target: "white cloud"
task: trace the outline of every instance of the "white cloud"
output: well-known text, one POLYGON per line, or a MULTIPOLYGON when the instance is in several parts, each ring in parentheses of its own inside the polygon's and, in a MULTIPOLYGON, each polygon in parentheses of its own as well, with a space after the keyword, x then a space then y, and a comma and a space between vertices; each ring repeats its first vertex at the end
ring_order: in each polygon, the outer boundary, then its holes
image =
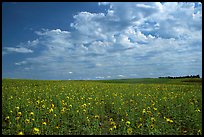
POLYGON ((33 51, 33 50, 23 47, 14 47, 16 48, 12 47, 5 47, 3 48, 7 51, 4 51, 4 55, 6 53, 11 53, 15 52, 20 53, 32 53, 33 51))
POLYGON ((104 77, 102 76, 97 76, 96 79, 104 79, 104 77))
POLYGON ((99 7, 101 5, 109 5, 111 3, 107 2, 100 2, 98 3, 99 7))
POLYGON ((16 62, 15 65, 22 65, 27 63, 27 61, 23 61, 19 62, 16 62))

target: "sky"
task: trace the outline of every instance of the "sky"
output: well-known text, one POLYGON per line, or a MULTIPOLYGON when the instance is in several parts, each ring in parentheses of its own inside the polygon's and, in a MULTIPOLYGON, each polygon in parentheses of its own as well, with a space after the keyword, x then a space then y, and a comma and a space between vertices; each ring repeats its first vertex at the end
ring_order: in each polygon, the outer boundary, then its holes
POLYGON ((202 76, 202 3, 198 2, 136 2, 2 2, 2 78, 36 79, 61 80, 88 80, 138 78, 155 78, 165 76, 175 76, 198 75, 202 76))

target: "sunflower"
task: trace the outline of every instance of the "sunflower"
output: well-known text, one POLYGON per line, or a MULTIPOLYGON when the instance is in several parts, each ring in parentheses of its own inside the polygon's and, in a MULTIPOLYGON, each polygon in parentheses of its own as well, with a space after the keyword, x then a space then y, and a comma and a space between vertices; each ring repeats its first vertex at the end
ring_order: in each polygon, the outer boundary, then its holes
POLYGON ((128 135, 131 135, 133 131, 133 129, 132 128, 128 128, 127 131, 128 135))
POLYGON ((24 133, 22 131, 17 134, 18 135, 24 135, 24 133))
POLYGON ((40 134, 40 130, 37 128, 33 128, 33 133, 36 134, 40 134))
POLYGON ((18 117, 22 116, 22 112, 18 112, 17 115, 18 117))
POLYGON ((130 121, 126 121, 126 125, 129 126, 130 125, 130 121))
POLYGON ((26 124, 29 124, 30 122, 29 118, 28 120, 27 118, 25 121, 26 124))

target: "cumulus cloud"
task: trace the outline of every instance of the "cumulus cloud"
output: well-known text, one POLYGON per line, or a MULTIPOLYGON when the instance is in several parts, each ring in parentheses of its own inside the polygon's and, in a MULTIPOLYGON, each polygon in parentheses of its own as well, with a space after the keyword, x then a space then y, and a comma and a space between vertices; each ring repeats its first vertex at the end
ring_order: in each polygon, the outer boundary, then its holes
MULTIPOLYGON (((74 21, 70 25, 72 31, 57 29, 50 30, 44 29, 35 32, 39 38, 28 42, 24 44, 25 46, 13 48, 14 47, 7 47, 3 53, 8 52, 31 53, 33 52, 34 47, 40 47, 39 56, 26 58, 25 62, 31 64, 35 71, 42 71, 46 73, 52 73, 57 76, 64 76, 64 74, 71 74, 69 78, 90 78, 90 77, 98 79, 118 77, 122 78, 127 77, 141 76, 148 77, 148 75, 155 77, 167 74, 174 74, 177 68, 182 70, 187 69, 182 73, 192 73, 195 71, 190 71, 192 67, 197 72, 201 72, 202 40, 202 5, 196 5, 193 3, 173 3, 145 2, 131 3, 110 2, 106 3, 99 3, 98 6, 107 6, 110 8, 104 13, 91 13, 87 11, 80 12, 73 16, 74 21)), ((26 63, 20 62, 15 64, 19 66, 26 63)), ((32 71, 32 69, 27 70, 32 71)))

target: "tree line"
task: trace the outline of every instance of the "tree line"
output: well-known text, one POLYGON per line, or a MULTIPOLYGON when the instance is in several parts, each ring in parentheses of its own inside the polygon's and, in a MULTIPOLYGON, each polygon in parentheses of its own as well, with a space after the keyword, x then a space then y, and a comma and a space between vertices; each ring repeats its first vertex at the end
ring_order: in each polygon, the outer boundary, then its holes
POLYGON ((187 76, 183 76, 173 77, 169 76, 165 77, 158 77, 161 78, 166 78, 173 79, 186 78, 200 78, 200 76, 198 75, 189 75, 187 76))

